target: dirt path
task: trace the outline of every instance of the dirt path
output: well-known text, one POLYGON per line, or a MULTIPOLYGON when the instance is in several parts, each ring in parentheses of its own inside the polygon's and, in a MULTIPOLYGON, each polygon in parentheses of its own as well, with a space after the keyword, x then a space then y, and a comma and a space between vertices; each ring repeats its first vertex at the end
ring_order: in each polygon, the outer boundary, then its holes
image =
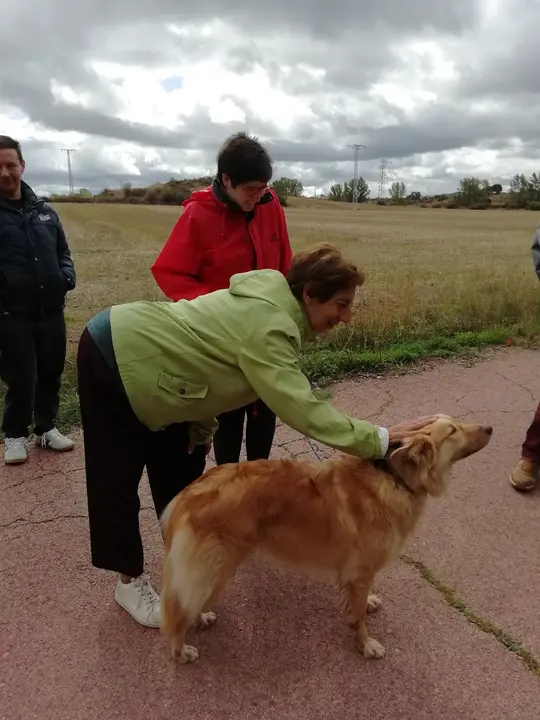
MULTIPOLYGON (((387 646, 387 656, 382 662, 366 661, 356 653, 333 589, 256 562, 242 571, 221 603, 219 623, 199 639, 200 663, 177 671, 171 664, 166 644, 156 631, 140 628, 114 604, 112 578, 89 567, 82 447, 64 458, 33 451, 26 467, 0 469, 0 573, 3 595, 0 612, 0 717, 11 720, 95 720, 116 718, 278 720, 282 718, 340 720, 506 719, 537 720, 540 716, 540 622, 538 612, 540 581, 540 490, 526 497, 513 492, 506 481, 540 394, 539 352, 509 350, 470 367, 450 363, 409 375, 350 382, 333 387, 333 403, 349 413, 389 423, 414 415, 438 411, 488 422, 496 428, 490 448, 458 466, 446 497, 432 501, 403 562, 386 572, 378 586, 385 603, 379 615, 370 618, 371 633, 387 646)), ((144 481, 141 518, 149 568, 159 587, 160 538, 144 481)), ((275 453, 314 458, 328 452, 280 425, 275 453)))

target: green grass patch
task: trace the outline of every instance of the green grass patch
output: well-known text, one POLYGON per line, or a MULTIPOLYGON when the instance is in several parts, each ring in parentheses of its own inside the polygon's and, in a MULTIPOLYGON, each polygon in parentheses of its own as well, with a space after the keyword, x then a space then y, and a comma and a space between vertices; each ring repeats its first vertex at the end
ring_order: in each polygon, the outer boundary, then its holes
POLYGON ((434 337, 427 339, 412 340, 374 349, 362 349, 351 343, 341 348, 328 340, 316 343, 304 351, 300 364, 303 371, 311 381, 321 387, 347 374, 373 372, 394 367, 406 366, 425 359, 448 358, 469 353, 487 346, 502 345, 512 342, 508 329, 496 328, 477 332, 471 331, 458 333, 450 337, 434 337))

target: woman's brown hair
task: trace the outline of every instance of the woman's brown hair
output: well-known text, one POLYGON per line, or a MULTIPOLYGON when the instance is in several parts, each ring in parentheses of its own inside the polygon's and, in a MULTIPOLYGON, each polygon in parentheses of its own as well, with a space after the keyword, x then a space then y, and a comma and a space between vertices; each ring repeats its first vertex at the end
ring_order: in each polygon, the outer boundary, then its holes
POLYGON ((365 278, 363 273, 353 264, 345 259, 337 249, 327 244, 320 244, 309 250, 294 255, 287 277, 288 283, 293 294, 298 300, 302 301, 304 291, 312 298, 320 302, 326 302, 338 292, 363 285, 365 278))

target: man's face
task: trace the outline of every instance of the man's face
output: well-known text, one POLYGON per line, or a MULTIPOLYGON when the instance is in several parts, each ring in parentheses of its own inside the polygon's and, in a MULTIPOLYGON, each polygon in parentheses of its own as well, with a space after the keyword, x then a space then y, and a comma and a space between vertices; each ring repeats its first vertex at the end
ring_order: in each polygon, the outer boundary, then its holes
POLYGON ((255 206, 260 200, 268 188, 268 184, 256 181, 240 184, 233 188, 230 178, 225 174, 222 175, 222 181, 228 196, 245 212, 249 212, 253 210, 255 206))
POLYGON ((21 195, 21 177, 24 171, 25 164, 19 160, 16 149, 0 149, 0 196, 9 199, 18 199, 21 195))

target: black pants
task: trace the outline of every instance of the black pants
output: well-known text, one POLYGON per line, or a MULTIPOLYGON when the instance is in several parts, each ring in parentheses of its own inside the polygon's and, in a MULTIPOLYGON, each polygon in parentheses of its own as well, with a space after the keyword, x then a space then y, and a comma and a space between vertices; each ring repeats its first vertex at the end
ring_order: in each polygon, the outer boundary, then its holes
POLYGON ((246 454, 248 460, 268 459, 274 438, 276 425, 276 416, 261 399, 246 406, 223 414, 218 417, 219 428, 214 437, 213 444, 216 463, 220 465, 239 461, 242 443, 244 427, 244 421, 247 415, 246 430, 246 454))
POLYGON ((535 413, 526 434, 524 442, 522 446, 522 458, 529 460, 536 464, 540 464, 540 403, 536 409, 535 413))
POLYGON ((7 437, 28 437, 30 426, 34 425, 34 431, 38 436, 53 428, 56 424, 60 395, 61 378, 64 370, 66 351, 66 326, 63 312, 37 319, 30 317, 7 315, 0 316, 0 377, 7 387, 6 391, 2 425, 2 430, 7 437))
POLYGON ((110 368, 86 329, 80 339, 78 353, 78 382, 83 431, 92 564, 98 568, 114 571, 133 577, 139 576, 144 571, 144 556, 139 527, 140 502, 137 488, 146 465, 154 507, 158 518, 168 504, 182 489, 200 476, 204 471, 206 456, 204 447, 198 446, 192 454, 188 454, 188 430, 186 424, 173 425, 161 431, 152 432, 137 419, 130 405, 117 370, 110 368))

